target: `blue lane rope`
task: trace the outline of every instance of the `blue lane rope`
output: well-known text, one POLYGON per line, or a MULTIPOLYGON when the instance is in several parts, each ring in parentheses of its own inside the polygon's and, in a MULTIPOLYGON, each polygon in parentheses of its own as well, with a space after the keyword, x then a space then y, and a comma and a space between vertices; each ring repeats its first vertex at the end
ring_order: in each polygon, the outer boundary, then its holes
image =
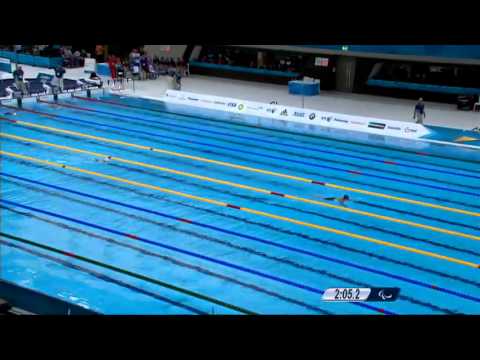
POLYGON ((75 270, 86 273, 99 279, 108 282, 115 284, 141 294, 151 297, 155 299, 178 307, 198 315, 208 315, 208 313, 195 308, 191 306, 180 303, 155 293, 135 286, 93 270, 72 263, 53 256, 44 254, 31 249, 29 249, 19 245, 0 240, 0 244, 21 250, 41 258, 44 258, 75 270))
MULTIPOLYGON (((96 224, 48 211, 32 207, 7 200, 0 199, 0 203, 8 204, 9 205, 26 209, 31 211, 38 212, 65 220, 101 230, 114 234, 132 239, 169 250, 217 264, 268 279, 313 293, 323 295, 324 291, 317 288, 299 283, 273 275, 222 260, 217 259, 163 243, 154 241, 144 238, 112 229, 96 224)), ((397 315, 393 312, 389 311, 364 303, 351 303, 353 305, 368 309, 373 311, 390 315, 397 315)))
MULTIPOLYGON (((231 230, 225 229, 212 225, 204 224, 199 222, 188 220, 190 224, 247 239, 276 247, 310 256, 354 268, 388 277, 431 289, 450 294, 459 297, 480 303, 480 298, 419 281, 402 276, 357 264, 340 259, 323 255, 313 252, 263 239, 257 237, 236 232, 231 230)), ((183 221, 186 219, 164 213, 105 198, 46 183, 0 172, 0 176, 4 176, 35 184, 73 194, 132 209, 179 221, 183 221)))
MULTIPOLYGON (((274 141, 247 136, 229 133, 197 127, 181 125, 177 123, 173 124, 169 122, 155 120, 145 119, 138 117, 134 117, 127 115, 115 113, 109 113, 113 116, 130 118, 145 122, 159 124, 196 131, 229 137, 254 141, 280 146, 302 150, 307 150, 315 152, 341 156, 349 158, 357 159, 375 162, 385 165, 393 163, 395 165, 411 168, 435 172, 472 178, 480 179, 480 176, 469 174, 465 174, 458 172, 450 171, 434 168, 425 167, 416 165, 405 164, 397 161, 386 161, 363 156, 354 155, 341 152, 320 149, 311 147, 292 144, 284 144, 274 141)), ((95 110, 93 111, 101 113, 108 114, 108 113, 95 110)), ((150 109, 139 107, 138 108, 149 111, 150 109)), ((85 100, 79 97, 73 97, 76 99, 85 100)), ((124 106, 124 104, 113 104, 116 105, 124 106)), ((100 99, 98 103, 102 103, 100 99)), ((182 116, 180 113, 178 116, 182 116)))
MULTIPOLYGON (((478 193, 449 188, 441 186, 426 184, 408 180, 403 180, 390 177, 372 174, 365 172, 361 172, 346 170, 341 168, 313 163, 299 160, 288 159, 278 156, 262 154, 257 152, 242 150, 242 153, 277 160, 300 164, 320 168, 346 173, 350 173, 358 175, 364 175, 369 177, 376 178, 407 184, 413 184, 424 187, 451 192, 459 193, 474 196, 478 196, 478 193)), ((58 118, 62 118, 67 120, 109 128, 161 138, 167 139, 210 147, 217 148, 229 151, 238 152, 239 150, 230 147, 212 144, 198 141, 182 139, 182 138, 171 136, 158 134, 150 132, 138 130, 133 130, 121 127, 110 125, 106 125, 101 123, 78 119, 67 116, 47 113, 58 118)))

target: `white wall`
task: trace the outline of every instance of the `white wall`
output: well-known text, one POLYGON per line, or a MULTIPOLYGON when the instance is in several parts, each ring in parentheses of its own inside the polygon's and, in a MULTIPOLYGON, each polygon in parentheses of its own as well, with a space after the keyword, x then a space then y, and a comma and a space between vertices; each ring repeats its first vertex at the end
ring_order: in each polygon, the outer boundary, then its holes
POLYGON ((160 57, 171 57, 175 58, 182 57, 187 47, 187 45, 145 45, 145 47, 144 47, 148 54, 153 56, 156 55, 160 57), (167 51, 168 48, 170 48, 170 51, 167 51))

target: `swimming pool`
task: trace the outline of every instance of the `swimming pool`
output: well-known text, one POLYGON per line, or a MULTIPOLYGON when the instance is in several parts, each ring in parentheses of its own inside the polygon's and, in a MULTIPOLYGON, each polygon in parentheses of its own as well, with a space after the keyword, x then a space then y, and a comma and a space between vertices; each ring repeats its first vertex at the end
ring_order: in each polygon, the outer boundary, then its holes
POLYGON ((474 162, 428 155, 428 151, 414 152, 243 126, 210 118, 169 113, 161 102, 106 94, 93 100, 81 97, 61 98, 56 105, 50 99, 24 104, 24 112, 0 107, 1 125, 1 276, 5 279, 106 314, 421 314, 480 313, 480 198, 480 165, 474 162), (393 303, 328 303, 321 300, 324 290, 334 287, 400 287, 400 299, 393 303), (354 200, 344 205, 324 199, 346 194, 354 200))

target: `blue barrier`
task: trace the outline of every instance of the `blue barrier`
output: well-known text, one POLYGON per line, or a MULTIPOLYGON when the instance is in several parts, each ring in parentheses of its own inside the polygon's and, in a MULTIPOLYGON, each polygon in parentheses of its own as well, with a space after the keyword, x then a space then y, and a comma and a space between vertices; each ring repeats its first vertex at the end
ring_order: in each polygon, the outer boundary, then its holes
POLYGON ((17 62, 21 64, 29 65, 34 66, 34 57, 33 55, 23 54, 18 54, 17 58, 17 62))
POLYGON ((21 54, 23 53, 18 54, 14 52, 10 51, 0 50, 0 58, 5 58, 10 60, 11 62, 16 63, 34 66, 40 67, 51 68, 57 67, 63 63, 63 57, 50 57, 36 56, 28 54, 21 54))
POLYGON ((189 63, 191 67, 193 66, 203 68, 223 70, 240 73, 246 73, 258 75, 280 77, 293 78, 297 78, 301 74, 293 72, 272 70, 253 68, 240 66, 236 66, 220 64, 206 63, 197 61, 193 61, 189 63))
POLYGON ((96 71, 97 75, 101 76, 112 77, 109 65, 106 63, 98 63, 96 66, 96 71))
POLYGON ((53 58, 47 58, 49 61, 49 66, 50 68, 54 68, 59 66, 63 64, 63 58, 61 57, 57 57, 53 58))
POLYGON ((371 79, 367 81, 367 85, 387 88, 402 89, 437 93, 441 93, 459 95, 475 95, 480 94, 480 88, 473 88, 457 87, 437 85, 402 82, 395 81, 371 79))
POLYGON ((289 89, 289 93, 293 95, 313 96, 321 94, 320 93, 320 82, 318 81, 313 82, 311 81, 290 81, 288 85, 289 89))
POLYGON ((0 56, 0 71, 3 72, 12 73, 12 68, 10 60, 6 58, 4 58, 0 56))

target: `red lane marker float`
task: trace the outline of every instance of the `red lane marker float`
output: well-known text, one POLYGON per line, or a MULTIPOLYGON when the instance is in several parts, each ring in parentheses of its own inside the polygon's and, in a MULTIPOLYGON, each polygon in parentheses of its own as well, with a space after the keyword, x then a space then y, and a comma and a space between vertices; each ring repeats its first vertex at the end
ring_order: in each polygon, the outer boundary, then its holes
POLYGON ((312 180, 312 182, 310 183, 324 186, 327 184, 324 182, 323 182, 312 180))
POLYGON ((392 161, 386 161, 385 159, 384 163, 387 164, 393 165, 397 165, 397 163, 392 161))
POLYGON ((178 220, 178 221, 191 224, 193 223, 193 221, 188 219, 181 218, 181 219, 178 220))
POLYGON ((351 174, 358 175, 362 175, 362 173, 358 171, 352 170, 348 170, 347 172, 351 174))
POLYGON ((417 152, 414 154, 425 156, 429 156, 429 154, 427 153, 421 152, 417 152))
POLYGON ((280 196, 281 197, 285 197, 285 196, 284 194, 272 191, 269 193, 272 195, 280 196))
POLYGON ((12 123, 18 123, 16 122, 18 121, 9 119, 1 117, 0 116, 0 120, 2 120, 12 123))
POLYGON ((230 208, 237 209, 237 210, 241 210, 241 209, 240 207, 235 205, 227 204, 226 206, 230 208))
POLYGON ((137 240, 139 239, 138 236, 131 234, 126 234, 127 237, 137 240))

